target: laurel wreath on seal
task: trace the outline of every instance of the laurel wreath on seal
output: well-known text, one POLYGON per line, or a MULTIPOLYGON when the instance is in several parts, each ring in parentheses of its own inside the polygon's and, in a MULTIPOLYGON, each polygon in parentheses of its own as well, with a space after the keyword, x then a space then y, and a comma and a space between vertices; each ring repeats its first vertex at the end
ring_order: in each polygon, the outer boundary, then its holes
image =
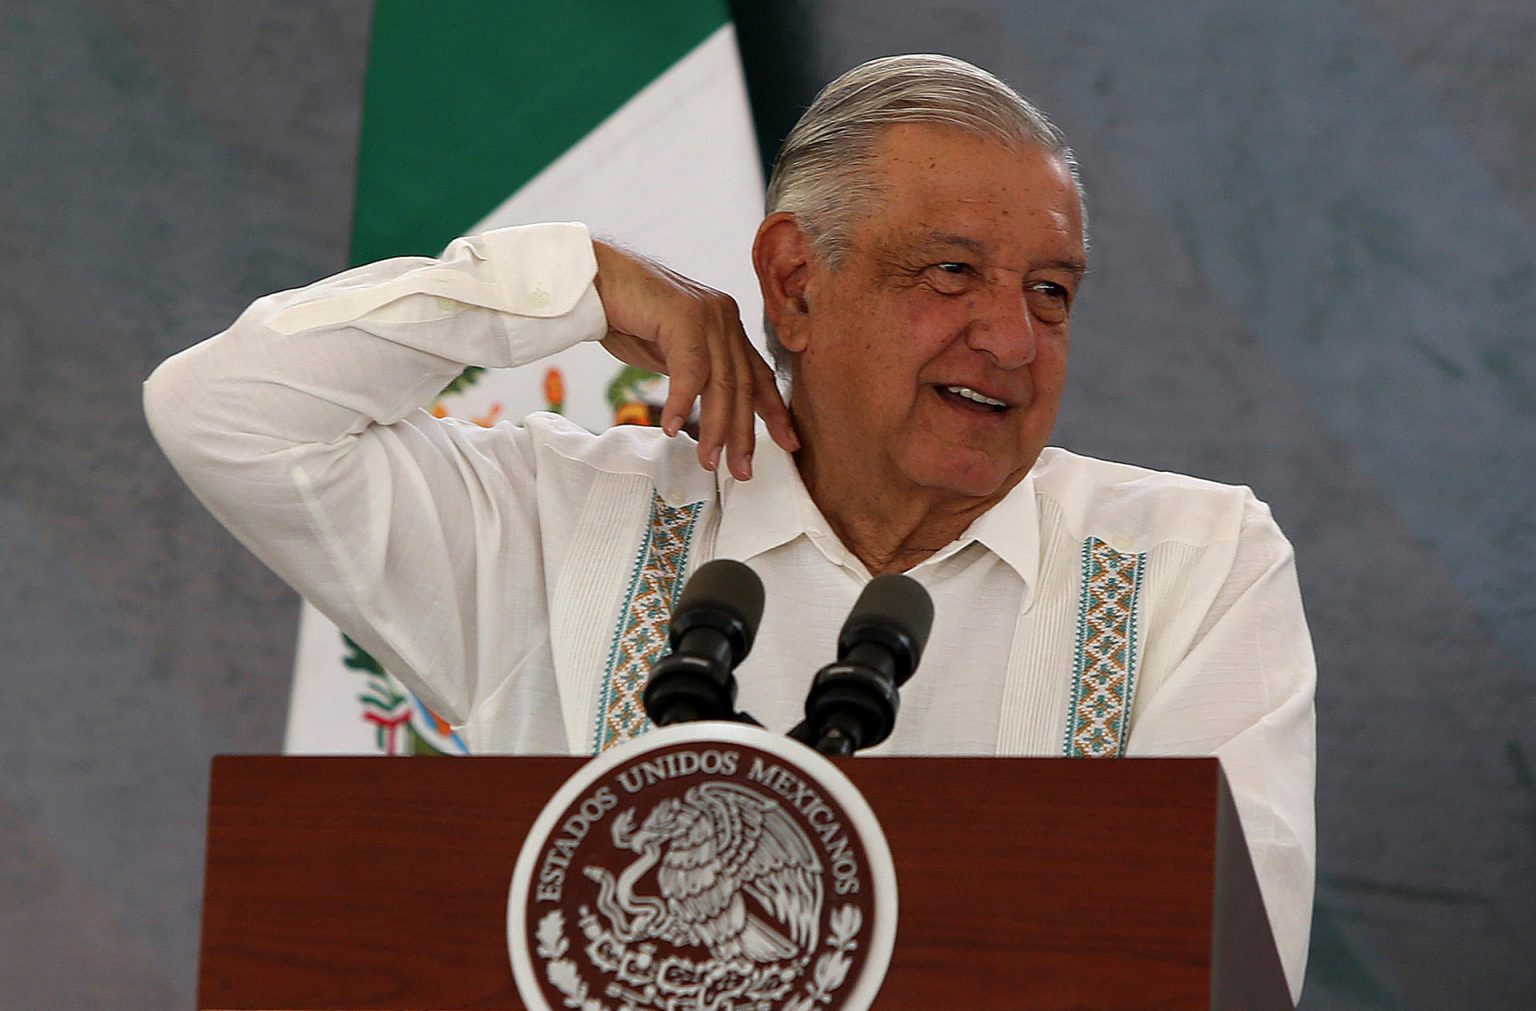
POLYGON ((599 1000, 588 1000, 588 986, 580 977, 578 968, 573 960, 563 957, 569 949, 569 944, 564 935, 564 914, 559 910, 554 910, 540 920, 537 930, 537 954, 546 961, 546 976, 550 983, 565 995, 564 1006, 585 1011, 607 1011, 599 1000))
POLYGON ((852 962, 850 952, 857 947, 856 936, 862 924, 862 913, 854 905, 843 905, 830 916, 825 942, 832 950, 825 953, 817 960, 805 993, 796 997, 785 1005, 782 1011, 809 1011, 817 1005, 829 1002, 834 992, 843 985, 852 962))
MULTIPOLYGON (((858 947, 856 937, 862 925, 862 914, 856 906, 846 904, 834 911, 829 920, 825 943, 830 950, 823 953, 815 964, 805 990, 783 1006, 782 1011, 810 1011, 820 1004, 826 1004, 843 984, 852 965, 851 952, 858 947)), ((538 955, 546 962, 545 971, 547 980, 564 995, 564 1006, 581 1011, 610 1011, 602 1001, 593 997, 575 962, 565 956, 570 947, 565 935, 565 919, 561 910, 552 910, 540 920, 536 931, 538 955)))

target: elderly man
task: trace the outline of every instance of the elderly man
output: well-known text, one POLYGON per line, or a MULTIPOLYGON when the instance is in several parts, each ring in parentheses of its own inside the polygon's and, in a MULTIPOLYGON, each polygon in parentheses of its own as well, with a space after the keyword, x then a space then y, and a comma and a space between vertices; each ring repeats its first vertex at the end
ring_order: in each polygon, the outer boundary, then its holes
POLYGON ((1232 782, 1293 992, 1304 967, 1313 880, 1313 663, 1288 543, 1249 491, 1046 449, 1064 385, 1071 313, 1085 269, 1083 210, 1072 157, 1057 130, 1031 105, 986 72, 944 57, 896 57, 862 65, 825 89, 783 146, 752 252, 789 406, 745 335, 731 299, 565 224, 508 229, 454 242, 440 259, 394 259, 256 302, 228 331, 171 359, 146 384, 150 423, 172 461, 207 505, 235 534, 485 751, 593 752, 645 728, 636 695, 663 642, 662 628, 682 575, 709 557, 739 557, 762 574, 769 602, 754 653, 740 671, 742 707, 780 731, 796 723, 810 674, 831 657, 838 626, 863 584, 880 572, 909 572, 933 593, 937 616, 924 667, 909 685, 887 753, 1220 755, 1232 782), (487 430, 433 418, 420 408, 466 365, 519 366, 583 340, 600 340, 615 356, 671 375, 662 431, 625 428, 594 436, 550 414, 487 430), (699 443, 676 434, 701 397, 699 443))

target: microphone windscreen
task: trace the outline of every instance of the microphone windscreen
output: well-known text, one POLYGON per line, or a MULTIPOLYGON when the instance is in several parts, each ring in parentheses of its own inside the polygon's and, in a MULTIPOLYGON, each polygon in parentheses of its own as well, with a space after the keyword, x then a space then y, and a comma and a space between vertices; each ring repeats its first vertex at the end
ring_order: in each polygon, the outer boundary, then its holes
POLYGON ((761 580, 751 568, 741 562, 729 559, 717 559, 704 564, 688 578, 673 614, 681 616, 700 611, 723 611, 733 616, 744 625, 748 648, 760 623, 764 607, 764 590, 761 580))
POLYGON ((861 630, 875 628, 896 631, 909 641, 913 655, 910 662, 915 667, 924 649, 931 630, 934 612, 932 600, 925 588, 915 580, 905 575, 891 573, 875 577, 862 591, 842 629, 839 640, 840 656, 858 640, 861 630))

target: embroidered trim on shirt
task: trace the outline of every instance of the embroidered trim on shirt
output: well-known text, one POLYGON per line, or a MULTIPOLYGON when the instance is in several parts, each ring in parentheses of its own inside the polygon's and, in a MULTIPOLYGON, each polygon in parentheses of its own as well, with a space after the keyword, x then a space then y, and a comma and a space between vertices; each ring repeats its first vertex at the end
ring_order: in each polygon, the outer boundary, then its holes
POLYGON ((1082 546, 1082 577, 1072 686, 1063 751, 1069 757, 1118 757, 1123 751, 1135 688, 1138 603, 1147 555, 1119 553, 1098 538, 1086 538, 1082 546))
POLYGON ((619 614, 599 699, 594 754, 645 732, 651 725, 643 707, 641 696, 648 673, 668 647, 667 624, 680 592, 695 523, 704 503, 696 502, 672 508, 659 495, 654 493, 646 535, 636 555, 625 600, 619 614))

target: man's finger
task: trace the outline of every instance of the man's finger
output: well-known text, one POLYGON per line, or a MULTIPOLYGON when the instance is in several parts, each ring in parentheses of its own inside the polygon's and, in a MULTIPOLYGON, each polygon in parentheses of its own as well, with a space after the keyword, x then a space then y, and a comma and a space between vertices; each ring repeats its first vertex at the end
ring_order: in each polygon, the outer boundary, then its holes
POLYGON ((755 448, 754 381, 751 359, 756 357, 738 320, 735 321, 735 338, 730 345, 733 362, 733 371, 730 406, 729 461, 731 472, 738 480, 749 480, 752 475, 752 456, 755 448))
POLYGON ((664 357, 665 372, 669 375, 669 390, 662 414, 662 428, 670 436, 675 436, 685 424, 695 402, 703 390, 710 374, 707 349, 693 341, 688 341, 686 349, 675 348, 664 357))
POLYGON ((728 440, 730 428, 730 394, 734 377, 728 354, 710 357, 708 378, 701 396, 699 430, 700 434, 699 459, 705 469, 713 471, 717 468, 723 448, 728 440))
POLYGON ((755 351, 750 355, 754 380, 754 405, 758 415, 762 417, 773 440, 787 452, 793 453, 800 448, 800 442, 794 428, 791 415, 778 389, 772 369, 755 351))

